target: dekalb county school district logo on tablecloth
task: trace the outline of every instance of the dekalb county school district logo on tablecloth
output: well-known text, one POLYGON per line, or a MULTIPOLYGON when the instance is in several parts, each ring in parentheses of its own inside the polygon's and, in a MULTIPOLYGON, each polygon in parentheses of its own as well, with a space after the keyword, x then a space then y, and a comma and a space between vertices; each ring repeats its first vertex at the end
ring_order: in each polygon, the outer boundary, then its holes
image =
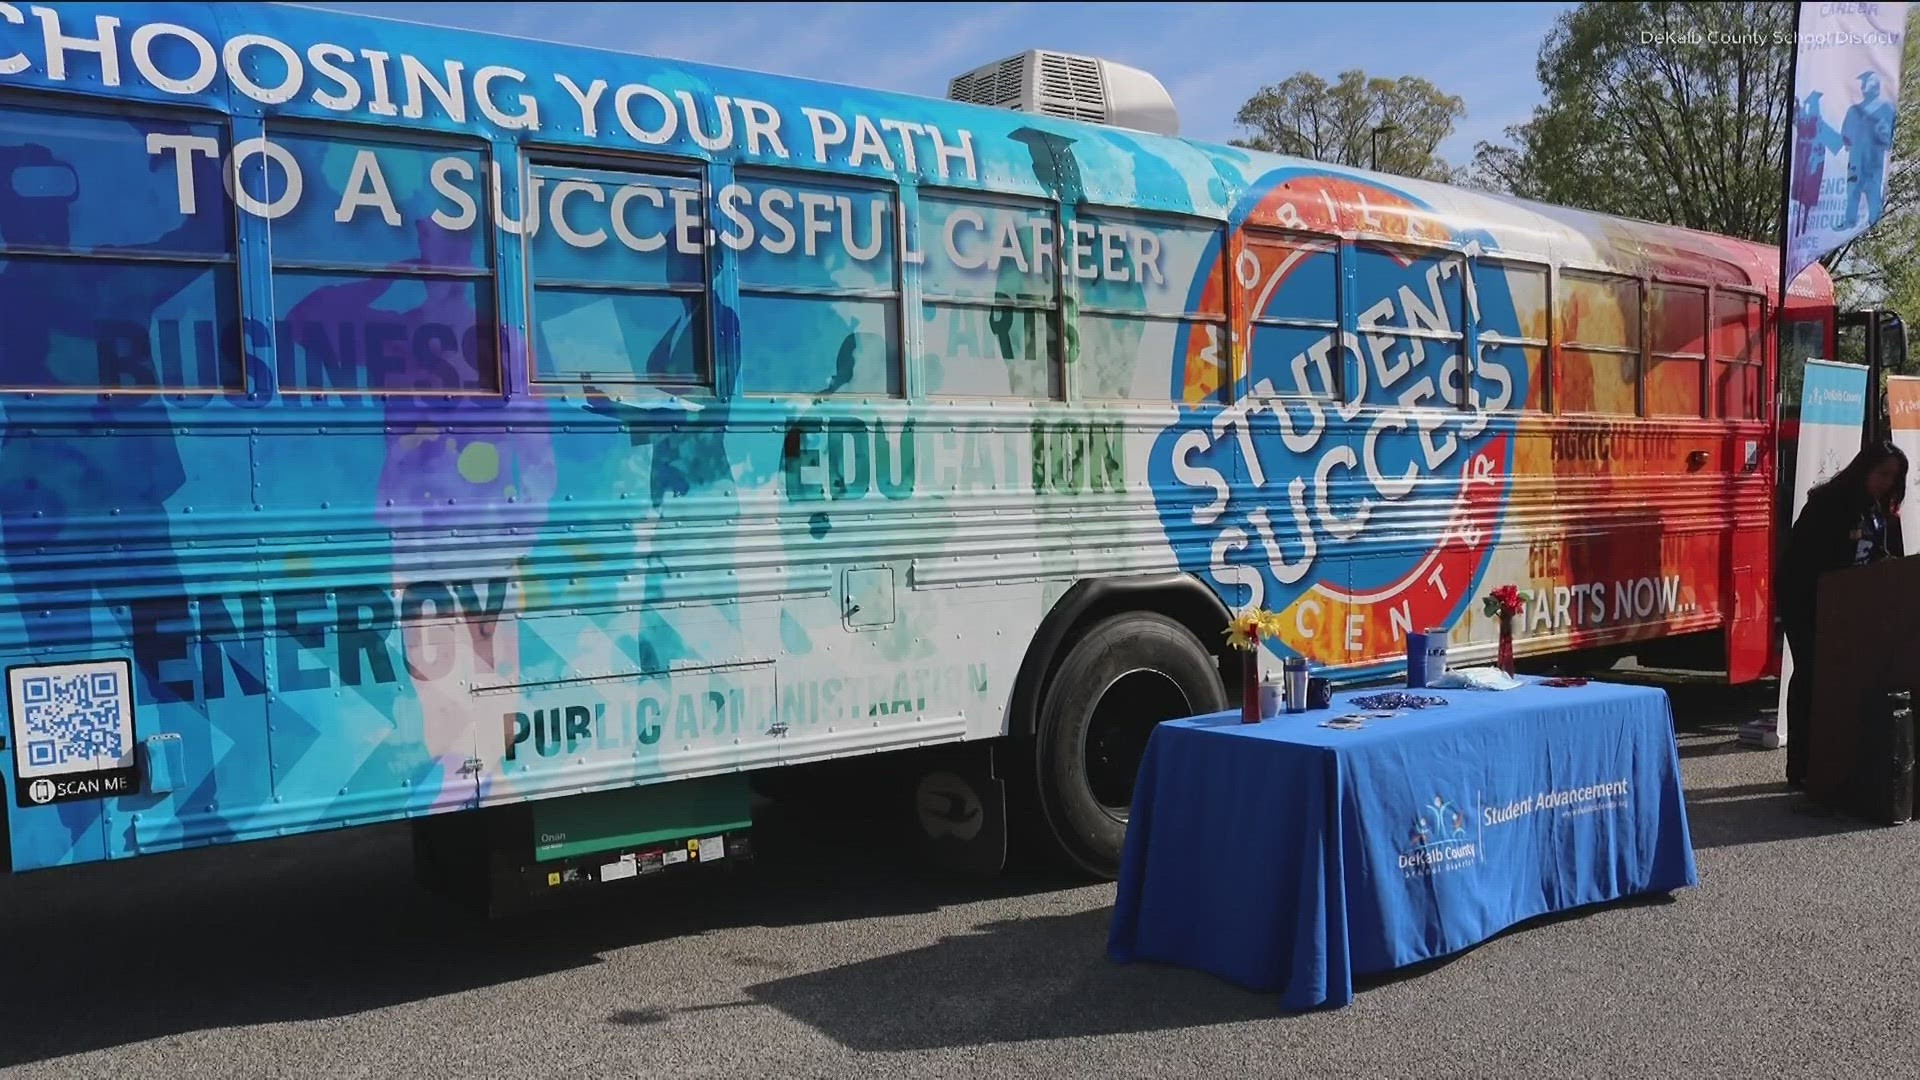
POLYGON ((1399 858, 1399 867, 1408 877, 1423 876, 1464 868, 1483 858, 1475 838, 1480 815, 1477 808, 1458 805, 1436 793, 1430 802, 1417 808, 1407 842, 1399 858))
POLYGON ((1618 780, 1596 783, 1577 788, 1536 790, 1505 802, 1483 803, 1483 792, 1472 805, 1456 803, 1437 793, 1427 802, 1416 806, 1409 832, 1399 844, 1398 866, 1408 880, 1464 869, 1486 862, 1486 845, 1490 836, 1496 839, 1503 828, 1531 819, 1535 814, 1550 813, 1561 819, 1630 810, 1632 795, 1631 781, 1623 776, 1618 780))

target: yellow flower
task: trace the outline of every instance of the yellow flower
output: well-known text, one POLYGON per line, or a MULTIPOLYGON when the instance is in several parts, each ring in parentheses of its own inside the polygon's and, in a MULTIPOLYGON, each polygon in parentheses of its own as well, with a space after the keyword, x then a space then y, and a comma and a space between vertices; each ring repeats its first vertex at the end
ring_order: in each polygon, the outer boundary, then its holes
POLYGON ((1253 649, 1258 635, 1276 636, 1278 623, 1277 617, 1261 609, 1252 609, 1240 613, 1233 618, 1227 631, 1227 644, 1232 648, 1244 651, 1253 649))

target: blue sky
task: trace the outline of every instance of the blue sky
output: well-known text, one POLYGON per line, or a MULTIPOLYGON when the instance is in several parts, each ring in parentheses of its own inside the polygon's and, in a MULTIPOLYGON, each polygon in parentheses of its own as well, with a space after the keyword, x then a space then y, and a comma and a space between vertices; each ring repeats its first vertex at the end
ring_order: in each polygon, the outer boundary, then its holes
POLYGON ((1186 137, 1222 142, 1239 134, 1232 116, 1254 90, 1305 69, 1330 79, 1355 66, 1379 76, 1420 75, 1464 99, 1468 112, 1441 153, 1464 164, 1478 139, 1497 139, 1503 127, 1526 119, 1541 96, 1534 70, 1539 44, 1566 3, 1066 3, 1004 4, 833 3, 325 3, 326 7, 942 97, 950 76, 1034 47, 1106 57, 1153 73, 1169 88, 1186 137))

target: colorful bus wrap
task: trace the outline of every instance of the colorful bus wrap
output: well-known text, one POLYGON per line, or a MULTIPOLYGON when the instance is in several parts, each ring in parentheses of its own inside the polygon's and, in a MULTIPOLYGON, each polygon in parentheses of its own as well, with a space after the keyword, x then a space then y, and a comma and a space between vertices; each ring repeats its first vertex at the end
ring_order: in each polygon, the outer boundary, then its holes
MULTIPOLYGON (((1297 652, 1343 680, 1391 675, 1413 631, 1446 628, 1455 664, 1488 660, 1495 640, 1476 598, 1502 583, 1530 592, 1518 647, 1527 656, 1703 634, 1736 680, 1768 663, 1775 251, 1743 242, 1293 159, 1028 114, 271 4, 0 4, 0 659, 7 671, 5 866, 25 870, 936 746, 994 740, 1052 835, 1085 868, 1112 872, 1144 732, 1160 719, 1224 708, 1239 673, 1220 656, 1229 613, 1258 605, 1284 618, 1265 660, 1297 652)), ((1799 302, 1821 318, 1831 287, 1816 267, 1799 302)))

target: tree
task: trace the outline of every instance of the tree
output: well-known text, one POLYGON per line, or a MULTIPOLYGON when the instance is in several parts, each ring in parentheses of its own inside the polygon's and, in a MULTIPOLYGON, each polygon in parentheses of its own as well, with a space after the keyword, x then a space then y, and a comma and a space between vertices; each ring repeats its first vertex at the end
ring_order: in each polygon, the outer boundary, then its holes
POLYGON ((1529 122, 1508 131, 1512 146, 1480 143, 1471 172, 1474 183, 1545 201, 1769 242, 1778 240, 1783 139, 1788 114, 1791 50, 1774 44, 1793 31, 1793 3, 1588 3, 1562 14, 1543 44, 1536 68, 1547 98, 1529 122))
MULTIPOLYGON (((1490 143, 1484 140, 1477 143, 1471 164, 1459 171, 1459 181, 1463 186, 1486 191, 1512 194, 1524 197, 1538 197, 1530 175, 1528 156, 1514 145, 1490 143)), ((1524 126, 1511 126, 1504 130, 1505 137, 1516 143, 1524 141, 1524 126)))
POLYGON ((1343 72, 1334 84, 1305 71, 1256 92, 1236 113, 1236 122, 1251 131, 1234 145, 1419 178, 1445 180, 1453 178, 1454 170, 1437 155, 1437 146, 1452 134, 1456 122, 1466 114, 1460 97, 1447 95, 1425 79, 1409 76, 1393 79, 1368 76, 1363 70, 1343 72), (1374 162, 1375 132, 1385 124, 1394 128, 1378 135, 1378 161, 1374 162))

